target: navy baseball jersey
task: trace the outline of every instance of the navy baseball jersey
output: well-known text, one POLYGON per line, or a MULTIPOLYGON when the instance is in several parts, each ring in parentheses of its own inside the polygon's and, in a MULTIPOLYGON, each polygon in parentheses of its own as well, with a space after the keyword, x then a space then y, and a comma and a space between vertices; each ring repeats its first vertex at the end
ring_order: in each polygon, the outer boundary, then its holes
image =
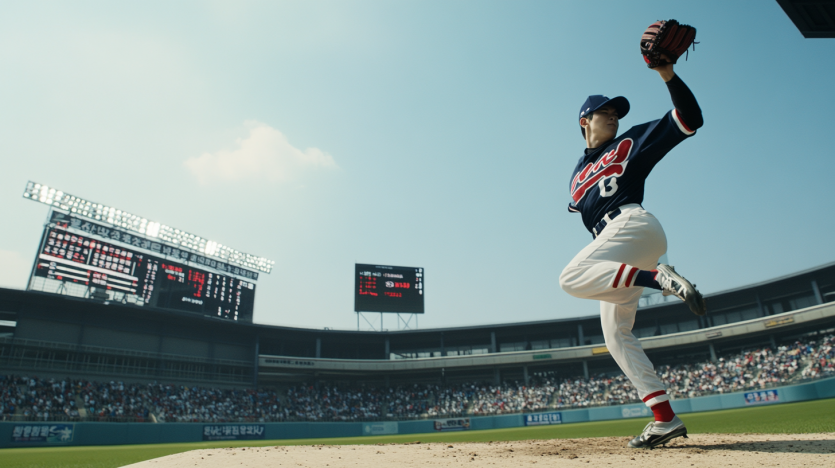
POLYGON ((640 204, 643 200, 645 180, 653 168, 669 151, 686 138, 696 133, 686 126, 674 108, 660 119, 632 127, 620 136, 584 155, 579 161, 572 175, 570 186, 571 201, 568 207, 569 211, 581 213, 584 225, 591 233, 593 227, 609 212, 623 205, 634 203, 640 204))

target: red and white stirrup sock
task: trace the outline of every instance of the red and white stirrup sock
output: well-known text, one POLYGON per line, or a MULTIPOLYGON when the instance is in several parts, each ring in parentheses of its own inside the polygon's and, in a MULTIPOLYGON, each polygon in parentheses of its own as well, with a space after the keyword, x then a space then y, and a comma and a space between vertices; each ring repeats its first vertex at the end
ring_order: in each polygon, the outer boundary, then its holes
POLYGON ((641 270, 635 267, 625 264, 621 264, 615 276, 612 288, 623 288, 632 286, 645 287, 661 290, 662 288, 656 280, 658 272, 657 270, 641 270))
POLYGON ((676 416, 669 402, 669 396, 662 390, 650 394, 643 398, 644 403, 649 406, 653 413, 656 421, 661 422, 670 422, 676 416))
POLYGON ((623 288, 632 286, 633 280, 638 272, 641 271, 637 268, 626 264, 621 264, 615 276, 612 288, 623 288))

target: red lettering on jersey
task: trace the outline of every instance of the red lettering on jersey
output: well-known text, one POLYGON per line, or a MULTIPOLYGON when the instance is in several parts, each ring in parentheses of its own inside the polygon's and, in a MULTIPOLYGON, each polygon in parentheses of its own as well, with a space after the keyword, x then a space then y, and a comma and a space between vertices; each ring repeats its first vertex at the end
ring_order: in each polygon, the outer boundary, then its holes
POLYGON ((590 162, 586 167, 575 176, 572 182, 571 189, 571 193, 573 194, 575 190, 576 185, 580 182, 584 182, 588 173, 592 167, 592 165, 590 162))
POLYGON ((625 168, 627 159, 631 151, 633 144, 633 140, 628 138, 621 141, 616 148, 605 154, 594 164, 590 163, 574 177, 571 187, 571 195, 575 204, 579 202, 584 196, 586 192, 603 178, 623 175, 625 168))
POLYGON ((572 186, 572 193, 574 190, 574 188, 578 182, 584 182, 592 169, 592 165, 590 162, 585 168, 576 175, 573 181, 572 186))

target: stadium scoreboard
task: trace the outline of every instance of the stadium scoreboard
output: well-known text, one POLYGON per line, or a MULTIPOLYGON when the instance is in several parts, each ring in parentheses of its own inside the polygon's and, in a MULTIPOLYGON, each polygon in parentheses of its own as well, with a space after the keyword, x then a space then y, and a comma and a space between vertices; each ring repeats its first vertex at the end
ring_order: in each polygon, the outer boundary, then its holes
POLYGON ((379 312, 424 314, 424 268, 364 264, 355 264, 355 312, 379 312))
MULTIPOLYGON (((34 276, 67 282, 77 283, 123 293, 137 298, 137 304, 214 316, 225 319, 251 322, 253 314, 255 283, 245 279, 190 266, 182 260, 191 260, 188 256, 175 256, 175 261, 167 257, 172 251, 159 256, 146 253, 138 249, 103 241, 92 236, 71 232, 68 228, 69 223, 57 221, 57 216, 52 219, 57 222, 46 228, 34 270, 34 276)), ((254 272, 245 272, 249 277, 254 272)))

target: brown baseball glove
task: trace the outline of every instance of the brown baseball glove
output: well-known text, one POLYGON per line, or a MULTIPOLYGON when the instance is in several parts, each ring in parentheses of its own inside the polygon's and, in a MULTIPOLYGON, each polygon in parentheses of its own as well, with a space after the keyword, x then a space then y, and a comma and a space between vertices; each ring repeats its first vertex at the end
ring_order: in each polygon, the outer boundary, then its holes
POLYGON ((650 25, 643 34, 640 43, 641 52, 649 68, 670 63, 675 64, 678 58, 687 51, 691 44, 695 45, 696 29, 692 26, 681 24, 677 20, 672 19, 667 21, 658 21, 650 25), (662 59, 662 53, 668 60, 662 59))

